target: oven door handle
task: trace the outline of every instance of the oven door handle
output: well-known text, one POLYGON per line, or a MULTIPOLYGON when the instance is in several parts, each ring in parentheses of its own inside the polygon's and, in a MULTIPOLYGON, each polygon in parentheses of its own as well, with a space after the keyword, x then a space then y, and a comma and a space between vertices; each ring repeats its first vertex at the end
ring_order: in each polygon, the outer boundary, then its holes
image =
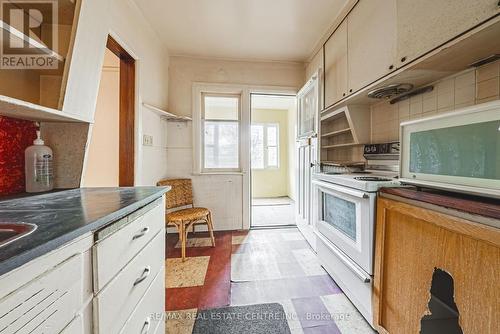
POLYGON ((355 197, 362 198, 369 198, 369 194, 365 192, 357 191, 356 190, 345 187, 340 187, 331 183, 321 181, 317 180, 313 180, 312 183, 319 186, 342 193, 350 195, 355 197))
POLYGON ((340 251, 325 238, 317 232, 316 233, 317 237, 318 237, 322 240, 323 244, 329 248, 351 271, 364 283, 370 283, 371 281, 371 277, 364 274, 363 271, 353 264, 350 259, 349 259, 340 251))

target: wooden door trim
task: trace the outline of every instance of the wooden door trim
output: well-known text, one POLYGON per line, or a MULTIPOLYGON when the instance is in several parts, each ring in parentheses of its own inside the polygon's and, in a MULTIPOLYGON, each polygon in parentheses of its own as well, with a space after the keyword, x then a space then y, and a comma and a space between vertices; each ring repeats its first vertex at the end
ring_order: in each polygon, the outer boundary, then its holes
POLYGON ((119 186, 134 186, 135 162, 135 59, 114 39, 109 35, 106 47, 120 59, 119 117, 119 186))

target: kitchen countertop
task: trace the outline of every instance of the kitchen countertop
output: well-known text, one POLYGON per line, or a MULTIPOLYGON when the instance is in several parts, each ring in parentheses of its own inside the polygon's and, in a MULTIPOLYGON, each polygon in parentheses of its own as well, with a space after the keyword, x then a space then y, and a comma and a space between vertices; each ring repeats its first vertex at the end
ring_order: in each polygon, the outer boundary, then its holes
POLYGON ((425 203, 473 215, 489 218, 489 219, 500 220, 500 202, 498 199, 484 198, 481 197, 430 189, 419 189, 415 187, 402 187, 400 188, 381 188, 380 193, 382 196, 387 195, 391 195, 407 199, 425 203))
POLYGON ((87 233, 96 231, 152 202, 171 189, 167 187, 118 187, 116 188, 81 188, 16 199, 0 201, 0 222, 9 223, 29 223, 37 225, 37 229, 31 234, 0 248, 0 275, 6 273, 79 237, 87 233))

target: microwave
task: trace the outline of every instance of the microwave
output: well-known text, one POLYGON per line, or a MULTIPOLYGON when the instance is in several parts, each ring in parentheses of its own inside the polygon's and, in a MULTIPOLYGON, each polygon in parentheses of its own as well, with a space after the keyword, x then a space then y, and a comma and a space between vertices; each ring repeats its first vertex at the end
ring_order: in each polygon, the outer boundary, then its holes
POLYGON ((500 100, 495 101, 457 110, 443 115, 402 123, 400 129, 401 152, 400 167, 400 182, 425 187, 441 189, 489 197, 500 198, 500 100))

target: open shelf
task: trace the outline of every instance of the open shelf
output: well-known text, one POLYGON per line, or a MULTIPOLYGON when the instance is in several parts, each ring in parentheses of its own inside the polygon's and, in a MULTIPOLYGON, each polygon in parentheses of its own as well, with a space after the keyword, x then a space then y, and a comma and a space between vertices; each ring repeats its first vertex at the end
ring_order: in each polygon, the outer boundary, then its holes
POLYGON ((365 144, 357 143, 342 143, 344 144, 340 144, 328 145, 322 146, 323 149, 330 149, 346 147, 361 146, 365 144))
MULTIPOLYGON (((46 45, 42 42, 30 37, 27 35, 11 26, 0 19, 0 28, 8 33, 10 37, 22 42, 26 42, 33 48, 37 49, 41 51, 47 55, 53 57, 61 62, 64 61, 64 57, 52 50, 48 49, 46 45)), ((7 43, 7 39, 3 39, 3 43, 7 43)))
POLYGON ((342 167, 347 166, 364 166, 366 162, 362 161, 354 161, 346 160, 348 161, 342 160, 336 160, 330 161, 326 160, 321 162, 322 164, 326 165, 342 167))
POLYGON ((192 118, 187 116, 183 116, 174 114, 159 108, 143 102, 143 106, 151 110, 164 117, 168 120, 170 121, 183 122, 192 121, 192 118))
POLYGON ((42 106, 32 103, 9 97, 0 94, 0 115, 15 118, 36 121, 65 122, 88 122, 87 120, 78 116, 67 113, 54 109, 42 106))
POLYGON ((346 129, 339 130, 326 133, 321 135, 321 137, 325 138, 330 137, 337 136, 346 133, 350 132, 351 130, 350 128, 346 128, 346 129))

